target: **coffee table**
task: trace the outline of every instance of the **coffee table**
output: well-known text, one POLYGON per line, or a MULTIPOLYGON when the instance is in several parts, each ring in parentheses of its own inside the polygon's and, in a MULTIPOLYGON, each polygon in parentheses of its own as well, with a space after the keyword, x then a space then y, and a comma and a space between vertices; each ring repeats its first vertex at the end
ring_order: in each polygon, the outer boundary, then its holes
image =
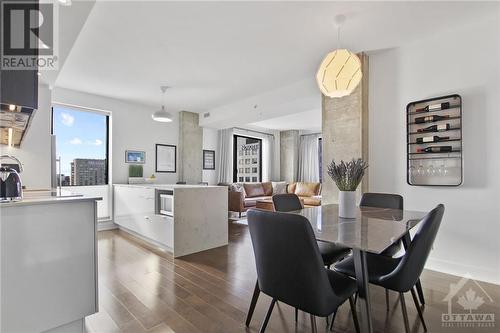
MULTIPOLYGON (((273 202, 271 198, 267 199, 256 200, 256 208, 259 209, 271 211, 275 211, 273 202)), ((304 201, 301 197, 300 200, 302 204, 303 207, 304 205, 304 201)))
POLYGON ((274 206, 272 199, 262 199, 256 201, 256 208, 259 209, 271 211, 275 211, 274 206))

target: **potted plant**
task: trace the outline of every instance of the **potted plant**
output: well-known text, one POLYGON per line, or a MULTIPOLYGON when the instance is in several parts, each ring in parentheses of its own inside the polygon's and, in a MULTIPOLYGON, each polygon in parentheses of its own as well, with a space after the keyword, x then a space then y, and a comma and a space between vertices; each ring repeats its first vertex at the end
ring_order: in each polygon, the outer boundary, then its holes
POLYGON ((328 174, 336 184, 340 191, 339 196, 339 216, 345 218, 356 218, 356 190, 364 175, 364 171, 369 165, 360 158, 358 159, 353 159, 349 162, 344 162, 343 160, 337 165, 334 160, 328 165, 328 174))
POLYGON ((144 182, 143 175, 143 166, 141 165, 129 165, 129 184, 133 184, 142 183, 144 182))

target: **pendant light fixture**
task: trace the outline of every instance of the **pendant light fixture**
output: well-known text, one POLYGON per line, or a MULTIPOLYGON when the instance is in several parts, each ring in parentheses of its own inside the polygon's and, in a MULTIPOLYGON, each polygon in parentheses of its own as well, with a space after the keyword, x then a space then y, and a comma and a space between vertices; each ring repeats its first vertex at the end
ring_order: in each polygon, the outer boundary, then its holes
POLYGON ((172 122, 173 118, 171 113, 167 112, 164 105, 164 97, 165 93, 168 88, 167 86, 162 86, 160 87, 162 94, 162 103, 161 110, 155 111, 152 115, 152 119, 159 122, 172 122))
POLYGON ((335 20, 337 28, 337 49, 327 54, 319 68, 316 77, 319 88, 324 95, 332 98, 336 98, 350 95, 359 84, 362 77, 361 62, 358 56, 346 49, 340 49, 340 30, 346 18, 344 15, 336 15, 335 20))

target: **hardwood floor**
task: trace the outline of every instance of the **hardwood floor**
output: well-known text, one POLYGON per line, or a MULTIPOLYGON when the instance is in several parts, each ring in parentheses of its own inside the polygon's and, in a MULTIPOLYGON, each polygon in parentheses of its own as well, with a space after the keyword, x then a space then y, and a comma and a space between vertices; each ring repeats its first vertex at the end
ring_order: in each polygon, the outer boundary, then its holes
MULTIPOLYGON (((256 278, 253 254, 247 226, 230 222, 229 228, 230 242, 228 246, 206 251, 174 260, 170 254, 148 247, 120 231, 105 231, 99 233, 98 251, 99 255, 99 296, 100 312, 86 318, 86 328, 89 333, 120 332, 140 333, 147 332, 156 333, 177 332, 181 333, 212 332, 258 332, 271 298, 261 295, 249 329, 244 324, 256 278)), ((497 332, 499 328, 456 328, 442 327, 441 315, 448 312, 448 304, 443 300, 449 291, 450 283, 457 283, 461 278, 432 271, 425 271, 422 278, 426 302, 424 313, 429 332, 497 332)), ((391 293, 391 311, 386 312, 384 290, 372 285, 371 294, 375 332, 404 332, 403 318, 396 293, 391 293)), ((288 305, 278 302, 271 317, 267 332, 310 332, 310 321, 307 315, 300 312, 298 324, 294 320, 294 310, 288 305)), ((500 319, 500 287, 482 282, 481 286, 494 302, 483 296, 484 303, 477 312, 492 313, 500 319)), ((341 306, 335 320, 334 332, 355 332, 348 303, 341 306)), ((412 332, 424 332, 409 293, 406 300, 412 332)), ((327 332, 326 323, 323 318, 317 318, 318 332, 327 332)), ((480 289, 472 285, 478 293, 480 289)), ((461 307, 455 302, 454 307, 461 307)))

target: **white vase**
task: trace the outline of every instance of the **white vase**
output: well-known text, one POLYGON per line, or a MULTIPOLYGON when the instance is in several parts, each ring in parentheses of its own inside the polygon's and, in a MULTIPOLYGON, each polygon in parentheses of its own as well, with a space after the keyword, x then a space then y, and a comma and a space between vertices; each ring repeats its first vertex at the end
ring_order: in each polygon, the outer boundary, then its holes
POLYGON ((339 204, 338 209, 339 217, 346 218, 356 218, 356 191, 340 191, 339 194, 339 204))

